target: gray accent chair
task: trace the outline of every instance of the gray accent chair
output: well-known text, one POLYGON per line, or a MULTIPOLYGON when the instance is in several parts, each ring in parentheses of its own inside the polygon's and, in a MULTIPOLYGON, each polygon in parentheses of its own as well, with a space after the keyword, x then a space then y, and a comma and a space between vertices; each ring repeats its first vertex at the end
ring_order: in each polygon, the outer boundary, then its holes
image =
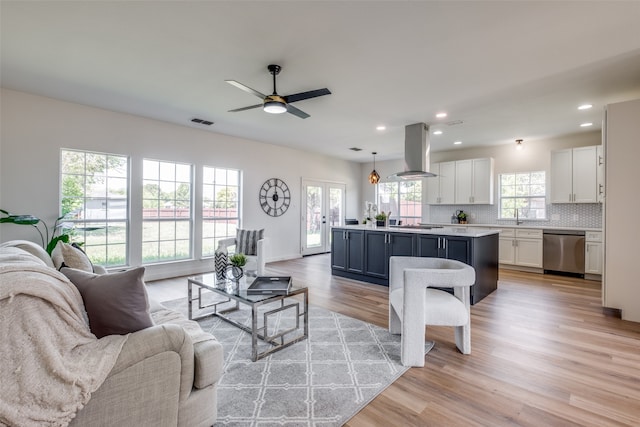
MULTIPOLYGON (((156 325, 130 334, 110 374, 72 421, 69 426, 96 427, 118 426, 122 427, 163 426, 205 427, 213 425, 217 418, 217 383, 223 372, 223 347, 212 335, 204 333, 196 322, 189 321, 181 314, 168 309, 150 298, 150 313, 156 325)), ((10 241, 0 245, 19 248, 37 257, 53 269, 53 264, 46 251, 34 243, 27 241, 10 241)))
POLYGON ((475 270, 470 266, 458 261, 439 258, 391 256, 390 261, 389 300, 389 331, 393 334, 401 334, 401 361, 404 366, 424 367, 425 356, 435 343, 425 341, 425 325, 455 326, 455 345, 464 355, 471 352, 470 288, 475 282, 475 270), (454 288, 454 295, 434 287, 454 288))

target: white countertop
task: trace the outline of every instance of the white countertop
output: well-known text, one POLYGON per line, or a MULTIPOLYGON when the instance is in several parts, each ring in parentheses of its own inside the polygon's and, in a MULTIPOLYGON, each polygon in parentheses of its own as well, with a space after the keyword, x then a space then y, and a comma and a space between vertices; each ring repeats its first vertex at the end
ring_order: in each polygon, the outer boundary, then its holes
POLYGON ((552 226, 538 225, 529 223, 520 225, 512 224, 458 224, 436 223, 429 223, 435 225, 439 225, 447 227, 469 227, 490 228, 492 229, 509 228, 541 229, 560 230, 592 231, 602 232, 602 228, 576 227, 572 227, 568 226, 566 227, 552 226))
POLYGON ((372 227, 365 225, 349 225, 334 227, 335 228, 343 229, 362 230, 385 232, 408 233, 423 234, 472 237, 481 237, 499 233, 499 229, 492 229, 487 227, 483 228, 478 226, 468 228, 461 225, 452 227, 451 224, 447 225, 442 224, 442 228, 423 229, 419 228, 387 227, 372 227))

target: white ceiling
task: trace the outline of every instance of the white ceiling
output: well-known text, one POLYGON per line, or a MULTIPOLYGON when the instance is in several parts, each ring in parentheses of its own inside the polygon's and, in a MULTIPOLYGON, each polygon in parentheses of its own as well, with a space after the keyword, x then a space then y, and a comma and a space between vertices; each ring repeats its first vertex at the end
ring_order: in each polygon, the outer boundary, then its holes
POLYGON ((338 2, 156 1, 136 2, 118 1, 1 1, 1 85, 8 88, 200 128, 189 121, 193 116, 215 122, 210 131, 309 150, 355 161, 371 161, 371 151, 378 151, 378 160, 401 158, 404 150, 404 125, 422 121, 445 133, 431 136, 431 151, 454 150, 453 141, 462 140, 461 148, 509 143, 520 137, 529 143, 541 138, 599 129, 604 104, 640 98, 640 1, 497 2, 343 1, 338 2), (230 114, 227 110, 259 103, 259 99, 224 82, 225 78, 237 80, 263 93, 271 93, 271 77, 265 67, 272 62, 284 67, 278 78, 278 93, 283 95, 327 87, 333 94, 293 104, 312 116, 303 120, 290 114, 272 115, 256 109, 230 114), (588 101, 595 106, 589 111, 578 111, 577 106, 588 101), (450 114, 444 121, 434 118, 440 110, 450 114), (381 123, 388 127, 383 133, 374 129, 381 123), (463 124, 451 126, 441 123, 461 120, 463 124), (580 128, 578 124, 591 121, 592 128, 580 128), (347 149, 355 146, 364 149, 358 154, 347 149))

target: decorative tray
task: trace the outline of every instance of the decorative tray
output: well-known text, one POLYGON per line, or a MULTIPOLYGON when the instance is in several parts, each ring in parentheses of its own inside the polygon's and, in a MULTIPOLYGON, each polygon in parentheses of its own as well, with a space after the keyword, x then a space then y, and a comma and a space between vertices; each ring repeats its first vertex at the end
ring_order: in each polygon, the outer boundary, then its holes
POLYGON ((291 276, 280 276, 274 277, 262 276, 258 276, 247 289, 247 295, 286 295, 289 291, 292 285, 291 276))

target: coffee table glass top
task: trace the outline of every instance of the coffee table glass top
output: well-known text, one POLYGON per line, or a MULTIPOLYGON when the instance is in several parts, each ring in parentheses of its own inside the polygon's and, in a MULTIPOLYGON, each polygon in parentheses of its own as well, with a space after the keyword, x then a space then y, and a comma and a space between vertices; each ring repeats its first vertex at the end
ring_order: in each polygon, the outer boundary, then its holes
MULTIPOLYGON (((247 295, 247 287, 253 282, 256 276, 242 276, 237 283, 228 279, 217 279, 216 273, 206 273, 204 274, 191 276, 190 279, 196 282, 200 286, 241 299, 252 303, 264 301, 276 297, 281 297, 282 295, 269 294, 263 295, 247 295)), ((305 287, 296 286, 293 282, 288 295, 294 295, 300 293, 305 287)))

